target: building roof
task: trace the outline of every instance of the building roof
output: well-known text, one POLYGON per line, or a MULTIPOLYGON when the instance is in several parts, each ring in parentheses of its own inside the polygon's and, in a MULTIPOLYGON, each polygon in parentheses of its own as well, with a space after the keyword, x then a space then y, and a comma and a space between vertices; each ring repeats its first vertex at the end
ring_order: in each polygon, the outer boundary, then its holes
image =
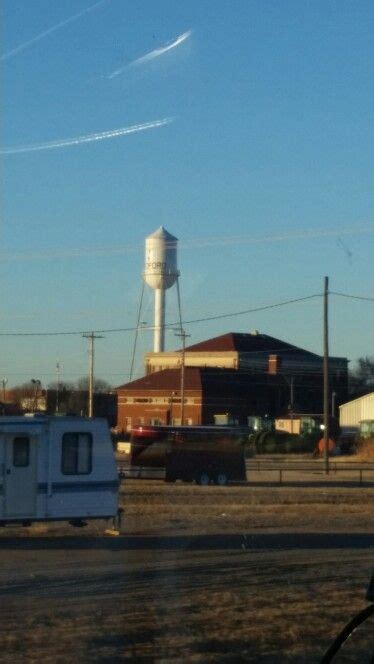
POLYGON ((350 406, 352 404, 366 401, 370 401, 373 400, 374 395, 374 391, 371 391, 353 399, 340 405, 339 408, 342 408, 350 406))
MULTIPOLYGON (((224 394, 237 392, 239 396, 254 383, 257 384, 258 380, 257 374, 243 373, 236 370, 230 369, 211 367, 186 367, 185 368, 184 386, 185 390, 195 390, 199 391, 209 389, 214 389, 215 393, 220 392, 224 394)), ((181 387, 181 375, 180 368, 166 369, 151 373, 143 377, 117 387, 116 391, 126 390, 127 391, 141 391, 148 392, 153 390, 158 391, 180 391, 181 387)), ((267 380, 269 385, 277 381, 277 376, 267 375, 267 380)))
MULTIPOLYGON (((116 388, 117 391, 122 389, 138 391, 139 390, 180 390, 181 384, 181 372, 179 367, 175 369, 167 369, 150 374, 122 385, 116 388)), ((186 390, 201 390, 201 369, 192 367, 185 367, 184 386, 186 390)))
POLYGON ((315 358, 320 356, 286 342, 270 336, 256 332, 254 333, 238 333, 230 332, 187 347, 185 351, 192 352, 220 352, 235 351, 243 353, 248 352, 265 352, 273 354, 288 353, 306 354, 315 358))

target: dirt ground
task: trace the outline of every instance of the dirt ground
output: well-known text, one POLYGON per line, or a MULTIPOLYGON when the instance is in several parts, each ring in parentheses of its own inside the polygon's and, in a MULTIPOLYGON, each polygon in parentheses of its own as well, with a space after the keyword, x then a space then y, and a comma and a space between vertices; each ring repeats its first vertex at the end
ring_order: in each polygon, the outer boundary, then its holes
MULTIPOLYGON (((125 517, 121 537, 103 537, 106 524, 98 522, 78 531, 64 524, 36 525, 28 529, 8 528, 0 532, 0 662, 117 662, 242 662, 310 664, 318 662, 334 636, 355 613, 366 606, 365 593, 374 563, 374 487, 342 486, 326 482, 313 486, 265 486, 199 487, 177 483, 173 486, 159 481, 129 480, 122 485, 121 499, 125 517)), ((374 650, 374 618, 353 636, 337 662, 369 662, 374 650)))

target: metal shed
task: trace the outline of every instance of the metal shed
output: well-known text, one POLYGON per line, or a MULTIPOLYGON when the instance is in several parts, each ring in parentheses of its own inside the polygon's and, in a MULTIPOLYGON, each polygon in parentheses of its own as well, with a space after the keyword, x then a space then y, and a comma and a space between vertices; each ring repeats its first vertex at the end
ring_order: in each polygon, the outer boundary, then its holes
POLYGON ((368 394, 341 405, 339 408, 339 423, 342 428, 353 427, 359 427, 360 422, 364 420, 374 420, 374 391, 368 394))

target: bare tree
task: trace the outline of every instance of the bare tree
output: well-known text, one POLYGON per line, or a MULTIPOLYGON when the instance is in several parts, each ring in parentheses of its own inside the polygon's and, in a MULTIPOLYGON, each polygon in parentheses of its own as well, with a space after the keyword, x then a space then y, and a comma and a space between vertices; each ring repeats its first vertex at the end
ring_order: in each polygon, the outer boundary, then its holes
POLYGON ((74 384, 66 381, 53 381, 48 384, 47 397, 47 411, 49 414, 60 413, 64 413, 68 412, 71 395, 74 390, 74 384))
MULTIPOLYGON (((98 378, 94 378, 94 393, 106 393, 111 391, 112 389, 111 385, 105 380, 98 378)), ((88 377, 84 376, 77 380, 77 386, 78 390, 88 391, 88 377)))
POLYGON ((21 411, 33 411, 38 410, 41 406, 44 411, 45 405, 45 390, 42 389, 40 381, 33 380, 14 387, 10 391, 10 397, 13 403, 21 411), (43 406, 41 405, 43 400, 43 406))
POLYGON ((374 357, 365 356, 358 359, 355 367, 350 371, 349 378, 350 395, 357 395, 374 390, 374 357))

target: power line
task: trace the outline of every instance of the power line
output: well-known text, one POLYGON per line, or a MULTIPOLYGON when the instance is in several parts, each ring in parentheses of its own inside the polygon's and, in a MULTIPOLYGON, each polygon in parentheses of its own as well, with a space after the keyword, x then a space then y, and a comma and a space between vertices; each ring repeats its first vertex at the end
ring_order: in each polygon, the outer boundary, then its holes
MULTIPOLYGON (((316 298, 320 298, 322 294, 311 295, 262 306, 230 313, 222 314, 184 321, 184 324, 193 324, 212 320, 216 320, 240 316, 245 314, 254 313, 284 306, 316 298)), ((62 331, 40 332, 0 332, 0 337, 35 337, 58 336, 80 336, 93 333, 86 330, 81 330, 77 331, 62 331)), ((129 332, 137 330, 137 326, 122 328, 100 329, 93 330, 94 333, 103 334, 129 332)), ((166 324, 165 328, 176 328, 180 321, 166 324)), ((142 326, 141 330, 154 330, 153 326, 142 326)))
MULTIPOLYGON (((59 336, 83 336, 87 334, 91 334, 92 333, 84 329, 79 331, 64 331, 42 332, 0 332, 0 336, 5 337, 41 337, 52 336, 50 337, 59 336)), ((108 330, 93 330, 94 334, 95 333, 128 332, 133 331, 137 328, 133 327, 127 328, 119 328, 108 330)))
MULTIPOLYGON (((184 321, 184 325, 188 325, 215 320, 219 320, 236 317, 252 313, 256 313, 281 307, 322 297, 322 293, 317 293, 310 295, 270 304, 243 310, 188 320, 184 321)), ((0 332, 0 337, 28 337, 81 336, 87 334, 91 334, 91 332, 86 330, 77 330, 75 331, 61 331, 39 332, 0 332)), ((136 331, 140 328, 138 326, 133 326, 129 327, 124 327, 101 329, 96 329, 92 332, 99 334, 123 333, 136 331)), ((332 291, 329 292, 332 295, 343 297, 350 299, 365 301, 374 302, 374 298, 332 291)), ((179 326, 179 321, 175 322, 169 323, 164 327, 170 329, 179 326)), ((142 326, 140 327, 144 331, 154 330, 153 326, 142 326)))
POLYGON ((346 298, 351 299, 365 301, 374 302, 374 298, 366 296, 361 296, 343 293, 340 292, 330 291, 329 294, 346 298))
MULTIPOLYGON (((184 320, 184 324, 190 324, 233 317, 262 311, 284 306, 291 304, 322 297, 322 294, 314 294, 307 296, 293 299, 273 304, 240 311, 223 314, 185 321, 184 320)), ((176 325, 175 323, 171 325, 176 325)))

